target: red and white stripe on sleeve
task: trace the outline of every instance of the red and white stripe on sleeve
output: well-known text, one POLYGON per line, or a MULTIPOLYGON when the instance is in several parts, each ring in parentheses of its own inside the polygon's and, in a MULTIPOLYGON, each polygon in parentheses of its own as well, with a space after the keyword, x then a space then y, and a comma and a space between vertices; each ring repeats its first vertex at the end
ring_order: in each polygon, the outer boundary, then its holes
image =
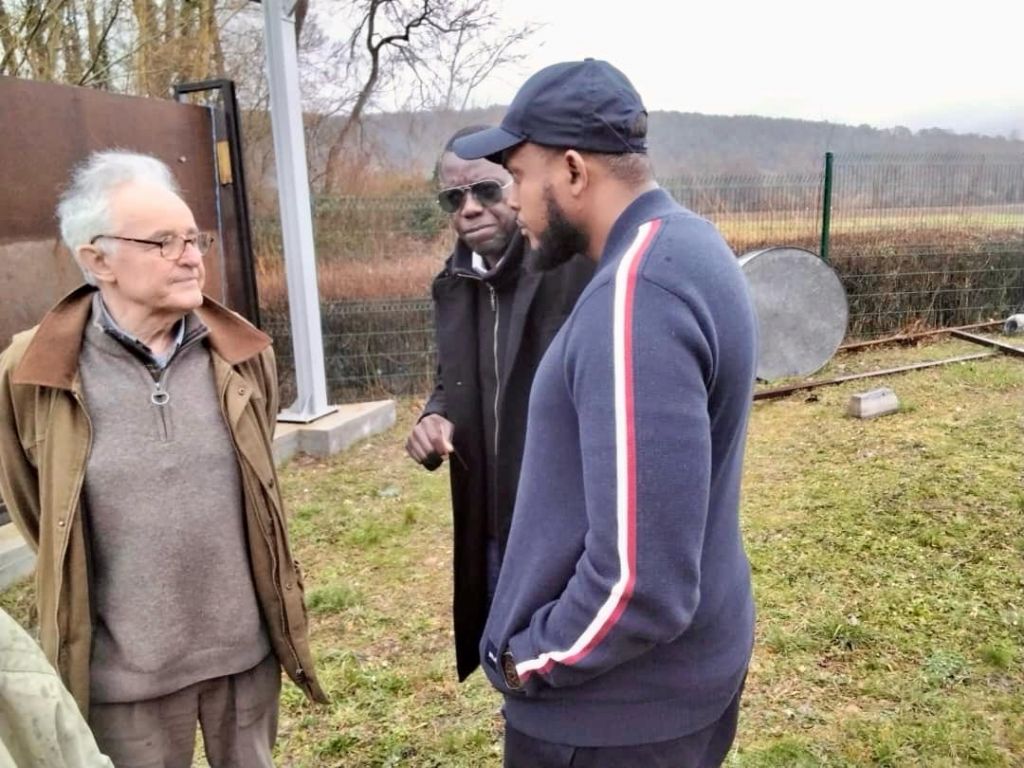
POLYGON ((636 457, 634 409, 633 335, 634 300, 640 265, 660 226, 660 220, 652 220, 640 226, 633 241, 622 257, 616 271, 614 287, 613 322, 614 388, 616 451, 616 516, 619 577, 594 617, 581 634, 567 649, 542 652, 534 658, 516 663, 516 672, 524 682, 533 673, 545 674, 557 663, 571 665, 586 657, 612 629, 628 605, 633 593, 636 573, 636 457))

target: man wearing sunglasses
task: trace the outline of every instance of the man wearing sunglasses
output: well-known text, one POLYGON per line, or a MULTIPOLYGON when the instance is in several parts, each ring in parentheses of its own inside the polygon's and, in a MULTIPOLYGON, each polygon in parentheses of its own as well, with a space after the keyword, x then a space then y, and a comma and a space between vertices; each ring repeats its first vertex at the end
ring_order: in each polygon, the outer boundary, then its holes
POLYGON ((593 264, 582 255, 566 254, 562 267, 548 271, 533 270, 528 245, 507 202, 512 177, 499 165, 484 159, 464 161, 451 152, 454 140, 484 130, 489 126, 471 126, 458 131, 445 146, 435 170, 439 185, 438 204, 449 216, 458 242, 432 286, 438 354, 437 385, 406 444, 411 457, 433 471, 449 456, 454 524, 454 620, 458 677, 464 680, 479 664, 478 646, 509 530, 522 457, 529 392, 538 363, 593 272, 593 264))

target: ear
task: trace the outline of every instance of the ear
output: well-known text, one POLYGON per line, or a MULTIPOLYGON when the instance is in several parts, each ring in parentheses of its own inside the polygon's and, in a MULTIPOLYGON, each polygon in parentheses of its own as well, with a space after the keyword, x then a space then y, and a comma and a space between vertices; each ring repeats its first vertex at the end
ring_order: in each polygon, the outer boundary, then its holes
POLYGON ((585 159, 578 151, 569 149, 563 154, 563 161, 569 176, 569 192, 574 197, 580 197, 589 185, 590 179, 590 170, 585 159))
POLYGON ((92 274, 98 282, 115 282, 114 276, 108 260, 108 255, 100 248, 94 245, 84 245, 76 247, 75 258, 83 268, 92 274))

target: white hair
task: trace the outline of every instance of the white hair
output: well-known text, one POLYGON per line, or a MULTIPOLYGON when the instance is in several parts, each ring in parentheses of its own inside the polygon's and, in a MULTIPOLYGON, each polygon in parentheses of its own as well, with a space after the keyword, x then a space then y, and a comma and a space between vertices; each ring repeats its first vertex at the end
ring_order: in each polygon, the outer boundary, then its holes
POLYGON ((107 229, 111 226, 109 204, 112 193, 125 184, 136 182, 152 183, 180 195, 179 188, 168 166, 153 156, 118 149, 94 152, 73 170, 68 186, 60 198, 56 211, 62 238, 78 264, 87 283, 95 285, 95 277, 78 260, 77 247, 88 244, 98 235, 107 234, 107 229))

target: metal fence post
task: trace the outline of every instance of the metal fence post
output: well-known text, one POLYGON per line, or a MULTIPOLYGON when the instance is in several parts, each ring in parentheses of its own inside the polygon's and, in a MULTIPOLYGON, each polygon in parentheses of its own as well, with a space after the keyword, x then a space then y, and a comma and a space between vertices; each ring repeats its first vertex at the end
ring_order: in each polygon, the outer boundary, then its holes
POLYGON ((294 6, 286 11, 281 0, 262 0, 265 24, 265 40, 275 155, 297 391, 297 398, 290 408, 279 414, 279 421, 307 423, 335 411, 328 404, 311 209, 302 118, 295 38, 294 6))
POLYGON ((824 262, 829 263, 830 229, 832 198, 833 164, 833 152, 825 152, 825 165, 822 207, 822 228, 821 233, 820 256, 824 262))

